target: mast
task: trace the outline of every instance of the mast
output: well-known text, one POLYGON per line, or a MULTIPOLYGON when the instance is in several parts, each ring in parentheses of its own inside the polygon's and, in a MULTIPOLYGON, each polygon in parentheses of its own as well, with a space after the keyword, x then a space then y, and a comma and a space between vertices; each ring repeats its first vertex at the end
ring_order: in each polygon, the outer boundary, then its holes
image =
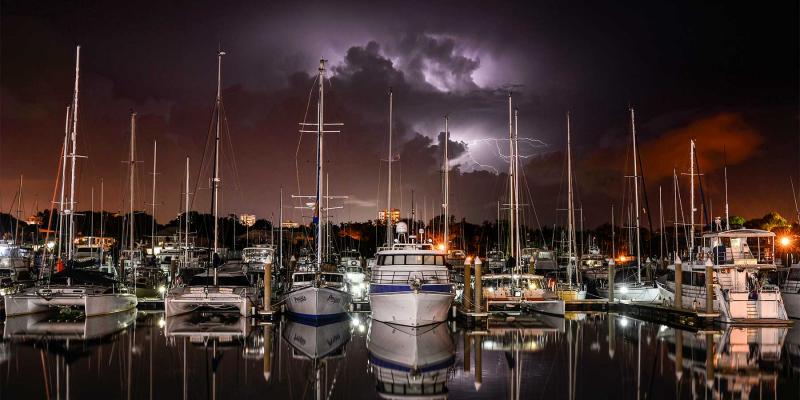
POLYGON ((659 247, 660 251, 659 265, 660 267, 663 260, 664 248, 665 248, 664 243, 664 231, 665 233, 664 226, 663 208, 662 197, 662 188, 659 184, 659 209, 660 231, 660 243, 659 247))
POLYGON ((444 212, 443 240, 446 251, 449 247, 449 174, 448 146, 449 142, 448 116, 444 117, 445 122, 444 143, 444 155, 443 159, 444 167, 444 200, 443 204, 444 212))
POLYGON ((614 204, 612 204, 611 211, 611 223, 612 245, 612 259, 616 259, 615 248, 615 223, 614 208, 614 204))
POLYGON ((387 231, 386 242, 387 246, 391 247, 393 238, 392 231, 392 223, 391 216, 392 210, 391 206, 392 188, 392 150, 393 128, 392 120, 393 114, 393 93, 391 87, 389 90, 389 138, 388 161, 388 184, 387 207, 386 217, 387 231))
POLYGON ((283 251, 283 230, 282 232, 283 226, 283 188, 281 185, 280 190, 279 213, 279 238, 278 261, 278 271, 282 271, 283 251))
POLYGON ((135 212, 134 208, 135 164, 135 143, 136 127, 135 120, 137 113, 132 111, 130 118, 131 127, 130 144, 129 173, 129 231, 129 250, 134 251, 134 232, 135 212))
POLYGON ((189 170, 190 162, 190 158, 191 157, 187 156, 185 162, 185 187, 184 210, 184 226, 185 224, 184 233, 184 266, 188 265, 188 252, 189 226, 189 181, 190 175, 189 170))
POLYGON ((631 128, 633 149, 634 186, 635 196, 634 194, 635 220, 636 250, 637 264, 637 282, 641 284, 641 267, 640 222, 639 207, 638 172, 637 168, 638 160, 634 111, 633 107, 630 107, 631 128))
POLYGON ((676 170, 677 169, 673 168, 673 193, 674 197, 673 201, 674 209, 674 224, 675 246, 675 257, 677 257, 679 250, 678 227, 678 182, 676 170))
POLYGON ((514 194, 514 177, 515 173, 514 162, 514 137, 513 120, 512 99, 512 95, 509 91, 508 98, 508 116, 509 138, 509 192, 508 196, 509 202, 509 252, 508 257, 514 257, 515 248, 514 246, 515 240, 513 227, 515 226, 514 211, 514 205, 515 201, 514 194))
POLYGON ((152 184, 151 213, 151 247, 153 251, 153 254, 155 254, 155 232, 156 222, 155 218, 156 200, 156 179, 157 171, 156 173, 157 153, 157 142, 158 141, 154 140, 153 145, 153 161, 152 184))
POLYGON ((572 286, 573 262, 573 258, 575 254, 574 249, 575 242, 574 215, 572 171, 571 156, 571 142, 570 119, 570 113, 567 111, 567 164, 568 196, 568 222, 567 226, 568 232, 568 253, 567 274, 569 285, 572 286))
POLYGON ((689 258, 690 262, 693 261, 694 235, 695 206, 694 191, 694 178, 695 174, 694 172, 695 142, 693 138, 690 141, 690 213, 689 242, 689 258))
MULTIPOLYGON (((100 235, 102 241, 104 236, 104 180, 102 177, 100 180, 100 235)), ((102 266, 104 259, 104 243, 101 243, 100 250, 100 262, 102 266)))
MULTIPOLYGON (((724 166, 724 192, 725 198, 725 211, 726 231, 731 229, 730 225, 729 212, 728 191, 727 168, 727 160, 725 155, 724 166)), ((794 189, 793 192, 794 194, 794 189)))
POLYGON ((217 286, 217 272, 216 257, 219 246, 218 223, 218 194, 220 181, 219 172, 219 155, 220 135, 221 113, 221 67, 222 57, 226 54, 223 50, 218 50, 218 67, 216 100, 215 104, 216 108, 216 122, 213 171, 211 205, 213 217, 213 239, 212 262, 214 269, 214 285, 217 286))
POLYGON ((59 212, 57 250, 57 258, 61 258, 61 252, 62 242, 64 238, 64 211, 65 193, 66 170, 67 166, 66 162, 67 158, 69 131, 70 133, 71 106, 67 106, 64 139, 62 151, 61 164, 61 171, 60 194, 58 205, 59 212))
POLYGON ((17 198, 17 205, 15 222, 14 241, 15 245, 21 245, 23 240, 18 240, 19 232, 19 221, 21 217, 21 203, 23 184, 23 175, 20 175, 19 186, 17 198))
POLYGON ((63 211, 69 215, 68 222, 69 227, 67 241, 67 258, 70 262, 73 258, 74 245, 73 240, 75 234, 74 221, 75 190, 76 178, 76 158, 78 157, 76 153, 78 110, 79 88, 79 74, 80 46, 77 46, 76 53, 75 79, 72 112, 71 152, 70 155, 71 163, 70 200, 68 204, 68 208, 63 211))
POLYGON ((320 270, 322 265, 322 244, 323 237, 322 224, 320 220, 320 209, 322 201, 322 196, 323 188, 322 184, 323 168, 323 148, 324 108, 324 92, 325 62, 327 61, 321 58, 319 68, 318 88, 317 121, 317 150, 316 159, 317 157, 316 196, 314 218, 317 222, 316 253, 317 269, 320 270))
POLYGON ((514 108, 514 137, 513 142, 514 152, 513 156, 514 170, 514 186, 514 203, 512 207, 514 214, 514 219, 515 223, 513 227, 514 231, 514 242, 513 242, 515 258, 515 263, 514 267, 519 273, 521 268, 521 247, 520 228, 521 222, 519 214, 519 162, 518 139, 518 110, 514 108))

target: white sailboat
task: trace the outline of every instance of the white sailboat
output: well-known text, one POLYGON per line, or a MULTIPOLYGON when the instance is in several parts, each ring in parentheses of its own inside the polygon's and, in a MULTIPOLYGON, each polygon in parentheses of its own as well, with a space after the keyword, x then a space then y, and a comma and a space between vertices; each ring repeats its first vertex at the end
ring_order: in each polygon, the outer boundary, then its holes
POLYGON ((529 269, 522 255, 519 210, 519 164, 517 118, 517 111, 512 109, 512 96, 509 92, 508 101, 508 110, 510 163, 509 172, 509 210, 510 232, 510 248, 509 259, 515 261, 509 273, 494 273, 491 268, 489 273, 482 276, 482 295, 486 302, 489 311, 498 306, 502 312, 514 308, 523 307, 536 312, 563 316, 565 312, 564 302, 551 288, 547 286, 542 275, 523 273, 529 269))
MULTIPOLYGON (((222 58, 226 53, 220 50, 217 54, 218 62, 217 87, 215 109, 216 124, 213 173, 212 180, 211 207, 214 221, 213 232, 213 247, 211 253, 211 266, 202 273, 190 277, 187 282, 183 282, 169 290, 164 299, 165 315, 169 317, 195 311, 207 310, 222 311, 234 311, 248 318, 252 313, 257 303, 257 294, 245 275, 241 264, 235 263, 223 267, 220 255, 218 224, 218 199, 219 185, 221 180, 219 174, 219 149, 222 106, 221 87, 221 74, 222 58)), ((188 179, 188 158, 187 160, 187 181, 188 179)), ((183 265, 184 270, 188 269, 188 265, 183 265)))
POLYGON ((633 162, 634 202, 635 236, 636 258, 637 268, 635 281, 631 281, 611 282, 606 281, 597 288, 598 293, 601 297, 608 298, 609 285, 614 285, 614 299, 620 301, 645 302, 658 302, 660 299, 659 289, 651 282, 643 282, 641 274, 642 265, 641 260, 641 240, 639 206, 639 184, 638 167, 639 161, 635 127, 634 108, 629 108, 630 116, 633 154, 633 162))
POLYGON ((130 310, 138 304, 135 294, 129 293, 126 287, 102 272, 82 269, 75 266, 75 234, 76 176, 76 160, 80 157, 77 153, 77 127, 78 113, 80 45, 76 50, 76 59, 75 82, 71 119, 72 125, 70 141, 68 146, 71 174, 69 200, 64 207, 65 220, 67 224, 66 235, 66 259, 67 269, 50 277, 44 285, 32 287, 4 297, 7 316, 12 316, 42 312, 55 308, 70 307, 82 309, 86 316, 105 315, 130 310))
POLYGON ((324 100, 325 60, 320 60, 318 82, 317 123, 301 123, 301 133, 317 133, 317 149, 316 194, 313 208, 316 225, 316 262, 313 266, 313 271, 302 273, 293 273, 291 286, 285 296, 285 302, 288 312, 297 318, 302 318, 317 322, 333 320, 343 317, 350 307, 352 298, 344 286, 344 275, 339 273, 322 272, 323 258, 323 245, 326 240, 323 233, 323 222, 320 216, 320 209, 323 198, 323 135, 332 131, 326 131, 326 127, 333 126, 341 126, 339 123, 324 123, 324 100), (306 127, 315 127, 315 130, 305 130, 306 127))

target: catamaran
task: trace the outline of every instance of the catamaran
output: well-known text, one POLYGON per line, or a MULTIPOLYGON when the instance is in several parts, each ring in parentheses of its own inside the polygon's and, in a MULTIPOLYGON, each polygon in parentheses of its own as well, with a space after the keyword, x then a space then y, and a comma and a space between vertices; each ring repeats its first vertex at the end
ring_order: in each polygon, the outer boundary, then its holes
POLYGON ((324 122, 324 98, 325 66, 326 60, 320 60, 318 83, 317 114, 317 123, 301 123, 301 133, 316 133, 317 137, 316 193, 313 204, 314 220, 316 224, 316 263, 310 266, 309 271, 293 273, 291 285, 284 298, 288 312, 296 317, 310 320, 316 322, 321 322, 341 318, 349 309, 353 298, 344 285, 344 274, 323 271, 324 256, 323 247, 327 241, 323 229, 323 221, 320 217, 320 208, 323 198, 323 134, 333 131, 326 131, 326 127, 337 126, 342 124, 324 122), (315 130, 305 129, 313 126, 315 130))
MULTIPOLYGON (((220 155, 219 148, 223 108, 222 103, 221 78, 222 58, 226 53, 220 49, 217 54, 218 59, 216 100, 213 114, 216 127, 211 192, 211 208, 213 216, 213 246, 211 250, 210 265, 205 266, 204 271, 197 274, 200 265, 184 265, 181 272, 187 276, 178 278, 179 283, 168 292, 164 299, 165 314, 168 317, 194 311, 212 310, 222 311, 233 310, 246 317, 251 316, 257 302, 257 293, 245 275, 243 265, 239 263, 223 263, 222 256, 223 250, 219 246, 218 217, 218 204, 219 187, 221 180, 219 175, 220 155)), ((187 160, 187 178, 188 176, 188 158, 187 160)), ((188 247, 186 250, 188 259, 188 247)))
POLYGON ((66 129, 70 140, 65 147, 70 152, 62 160, 66 167, 66 159, 70 158, 71 179, 70 183, 69 202, 62 197, 60 202, 63 206, 63 220, 66 226, 61 229, 65 231, 66 269, 47 278, 45 284, 29 288, 19 292, 5 296, 6 315, 11 316, 43 312, 53 308, 74 307, 81 308, 86 316, 110 314, 132 309, 139 303, 134 293, 129 293, 125 285, 121 284, 110 276, 99 271, 78 268, 75 262, 75 233, 76 229, 74 208, 76 204, 76 160, 80 157, 77 153, 77 135, 80 45, 76 50, 76 63, 74 95, 66 129))

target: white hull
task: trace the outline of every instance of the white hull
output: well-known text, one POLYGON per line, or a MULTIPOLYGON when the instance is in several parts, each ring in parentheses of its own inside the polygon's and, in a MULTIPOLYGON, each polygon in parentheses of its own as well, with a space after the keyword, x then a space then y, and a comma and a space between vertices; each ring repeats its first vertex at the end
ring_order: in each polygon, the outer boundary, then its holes
POLYGON ((180 294, 170 293, 165 297, 164 302, 165 316, 168 317, 179 315, 201 310, 237 311, 241 316, 250 317, 253 306, 253 301, 246 296, 239 295, 234 293, 227 294, 223 293, 193 294, 188 293, 180 294))
POLYGON ((565 316, 565 302, 562 300, 543 300, 539 301, 526 301, 523 303, 525 308, 535 312, 551 315, 561 316, 565 316))
POLYGON ((344 291, 329 287, 321 287, 307 286, 289 292, 286 297, 286 305, 289 312, 300 318, 317 319, 337 318, 349 311, 351 300, 351 295, 344 291))
MULTIPOLYGON (((780 323, 789 319, 779 292, 759 292, 759 300, 749 300, 749 293, 735 292, 730 292, 726 295, 722 293, 718 285, 714 285, 713 311, 719 313, 718 320, 725 323, 757 324, 772 323, 780 323), (726 300, 721 302, 720 298, 726 300)), ((706 302, 706 288, 683 284, 682 289, 682 308, 704 310, 706 302)), ((658 285, 662 297, 670 305, 675 305, 674 283, 663 284, 659 281, 658 285)))
POLYGON ((373 293, 369 294, 372 319, 383 322, 411 326, 423 326, 446 321, 455 295, 451 293, 429 292, 394 292, 392 293, 373 293))
POLYGON ((42 289, 36 288, 12 295, 4 296, 6 316, 12 316, 39 313, 47 311, 53 308, 66 307, 77 307, 83 309, 86 316, 93 316, 110 314, 129 310, 136 307, 139 302, 134 294, 120 293, 87 294, 77 292, 80 287, 67 287, 55 289, 43 295, 42 289))
POLYGON ((3 335, 4 339, 37 339, 46 338, 50 339, 59 338, 87 340, 100 338, 122 330, 134 323, 137 313, 137 308, 132 308, 127 311, 82 319, 62 321, 51 319, 52 314, 42 313, 7 317, 5 322, 3 335))
MULTIPOLYGON (((654 287, 650 285, 633 283, 623 284, 617 283, 614 287, 614 299, 618 301, 643 302, 648 303, 656 303, 661 302, 662 299, 661 292, 658 287, 654 287)), ((608 287, 598 287, 597 290, 600 297, 608 298, 608 287)))
POLYGON ((283 335, 285 339, 298 351, 308 358, 313 359, 323 358, 337 351, 349 341, 351 337, 351 322, 349 318, 344 318, 339 321, 317 326, 305 324, 291 319, 287 319, 283 335))

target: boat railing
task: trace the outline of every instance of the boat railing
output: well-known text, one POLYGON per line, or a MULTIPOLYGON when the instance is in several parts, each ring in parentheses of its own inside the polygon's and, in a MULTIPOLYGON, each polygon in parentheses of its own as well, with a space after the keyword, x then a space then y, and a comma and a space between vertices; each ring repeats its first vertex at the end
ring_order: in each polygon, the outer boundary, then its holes
POLYGON ((449 271, 445 269, 438 269, 434 270, 372 270, 371 283, 376 284, 409 283, 419 282, 421 284, 441 283, 443 284, 450 283, 449 275, 449 271))

